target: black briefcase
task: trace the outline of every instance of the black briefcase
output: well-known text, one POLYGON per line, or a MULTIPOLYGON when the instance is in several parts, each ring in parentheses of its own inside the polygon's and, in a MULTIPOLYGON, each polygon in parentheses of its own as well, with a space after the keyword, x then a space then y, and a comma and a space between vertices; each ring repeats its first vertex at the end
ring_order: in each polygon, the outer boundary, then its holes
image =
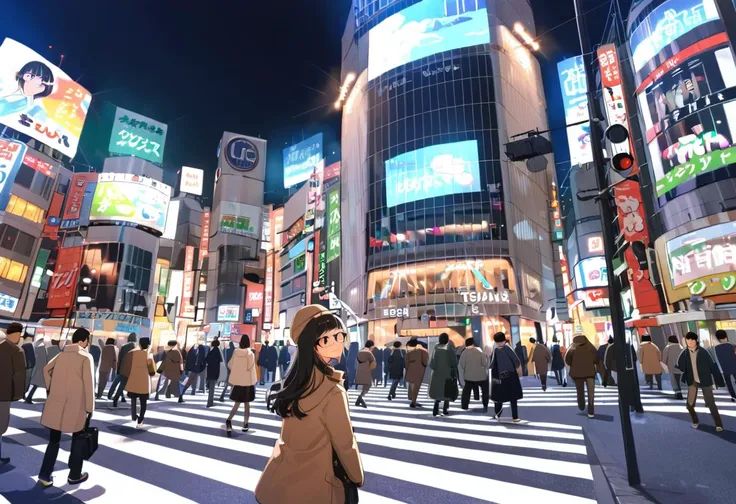
POLYGON ((98 448, 98 440, 99 432, 97 428, 93 427, 86 427, 80 436, 81 437, 82 451, 83 456, 84 460, 90 460, 98 448))

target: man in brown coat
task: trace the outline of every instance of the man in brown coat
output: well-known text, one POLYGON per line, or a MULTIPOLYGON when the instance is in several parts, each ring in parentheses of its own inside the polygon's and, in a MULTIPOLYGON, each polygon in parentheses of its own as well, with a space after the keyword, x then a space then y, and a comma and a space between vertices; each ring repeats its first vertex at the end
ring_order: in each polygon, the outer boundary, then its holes
POLYGON ((421 403, 417 403, 418 394, 422 383, 429 360, 429 355, 427 350, 423 346, 419 345, 417 340, 413 338, 407 343, 408 350, 405 361, 406 370, 405 379, 408 385, 408 390, 410 402, 410 408, 422 407, 421 403))
POLYGON ((117 369, 118 351, 114 338, 108 338, 102 351, 99 369, 97 399, 101 399, 108 381, 111 372, 115 369, 117 369))
POLYGON ((95 406, 95 396, 93 372, 94 365, 92 356, 87 352, 90 334, 86 329, 81 328, 74 331, 71 344, 66 344, 62 352, 49 362, 44 369, 44 376, 48 397, 44 407, 40 423, 50 430, 50 438, 38 478, 40 483, 45 487, 51 486, 53 482, 52 474, 57 458, 62 433, 73 433, 71 451, 68 465, 70 471, 67 481, 69 485, 76 485, 88 480, 88 474, 82 472, 84 450, 82 434, 88 425, 95 406))
POLYGON ((593 345, 589 342, 586 336, 582 334, 578 334, 573 339, 573 344, 567 352, 565 359, 566 364, 570 366, 570 376, 574 381, 576 385, 578 406, 579 410, 583 411, 585 407, 585 395, 584 388, 587 384, 588 400, 588 418, 594 418, 594 394, 596 370, 599 363, 599 356, 597 351, 593 345))
POLYGON ((6 339, 0 342, 0 467, 10 462, 9 458, 2 458, 2 437, 8 429, 10 416, 10 402, 21 400, 24 394, 26 374, 24 353, 19 344, 24 326, 18 323, 11 323, 6 330, 6 339))
POLYGON ((167 342, 166 353, 161 368, 161 373, 164 378, 162 387, 157 387, 155 400, 159 400, 161 390, 165 390, 165 395, 167 399, 171 396, 172 390, 178 399, 181 395, 181 389, 179 385, 181 378, 183 366, 183 357, 179 349, 175 340, 167 342))
POLYGON ((535 371, 540 378, 543 392, 547 390, 547 372, 552 359, 549 349, 545 346, 543 341, 536 342, 535 338, 530 338, 530 343, 535 344, 531 359, 534 365, 535 371))

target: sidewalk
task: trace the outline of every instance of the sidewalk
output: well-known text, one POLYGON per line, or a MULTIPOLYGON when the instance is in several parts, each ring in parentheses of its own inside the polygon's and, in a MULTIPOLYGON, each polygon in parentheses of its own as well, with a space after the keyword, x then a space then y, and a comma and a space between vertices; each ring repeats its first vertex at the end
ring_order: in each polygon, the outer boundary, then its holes
MULTIPOLYGON (((663 391, 649 390, 641 376, 640 382, 644 414, 631 413, 631 418, 642 485, 636 489, 628 486, 620 420, 615 387, 596 387, 596 419, 588 419, 586 413, 569 404, 575 397, 574 384, 570 383, 567 388, 558 387, 550 375, 549 388, 544 396, 561 397, 566 406, 542 407, 533 401, 541 396, 535 394, 532 399, 527 393, 520 403, 522 417, 529 420, 561 422, 573 422, 583 427, 591 454, 591 465, 600 467, 617 502, 624 504, 656 502, 666 504, 720 503, 733 502, 736 498, 736 480, 732 476, 736 460, 736 403, 731 402, 726 389, 716 391, 717 404, 724 423, 724 432, 716 433, 712 419, 700 396, 696 407, 700 420, 700 427, 697 431, 690 427, 691 421, 685 407, 685 401, 675 401, 669 381, 663 382, 663 391)), ((539 381, 525 376, 523 383, 525 391, 539 389, 539 381)), ((601 486, 598 480, 597 491, 601 486)))

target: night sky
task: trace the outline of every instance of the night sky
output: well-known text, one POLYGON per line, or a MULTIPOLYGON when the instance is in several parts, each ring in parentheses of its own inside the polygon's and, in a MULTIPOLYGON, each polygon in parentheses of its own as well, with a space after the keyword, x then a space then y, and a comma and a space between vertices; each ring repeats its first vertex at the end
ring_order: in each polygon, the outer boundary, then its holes
MULTIPOLYGON (((75 161, 100 168, 106 153, 109 131, 102 131, 102 111, 112 103, 169 124, 164 163, 171 181, 182 164, 208 170, 204 195, 211 195, 217 144, 224 130, 265 138, 270 144, 266 202, 282 202, 284 195, 281 168, 281 149, 322 130, 325 134, 327 155, 339 148, 339 114, 332 108, 339 86, 342 34, 352 0, 237 0, 200 2, 148 1, 104 2, 84 0, 69 2, 43 2, 32 5, 26 1, 6 0, 0 22, 0 38, 10 37, 24 43, 57 65, 64 54, 62 68, 93 93, 93 104, 75 161)), ((545 84, 554 85, 556 61, 579 52, 574 21, 557 27, 574 16, 572 0, 532 0, 539 34, 552 30, 541 37, 542 53, 539 57, 545 71, 545 84)), ((608 13, 609 0, 586 0, 586 9, 596 8, 588 16, 592 33, 600 33, 608 13)), ((560 125, 559 113, 550 102, 551 126, 560 125)), ((622 8, 628 9, 629 0, 621 0, 622 8)))

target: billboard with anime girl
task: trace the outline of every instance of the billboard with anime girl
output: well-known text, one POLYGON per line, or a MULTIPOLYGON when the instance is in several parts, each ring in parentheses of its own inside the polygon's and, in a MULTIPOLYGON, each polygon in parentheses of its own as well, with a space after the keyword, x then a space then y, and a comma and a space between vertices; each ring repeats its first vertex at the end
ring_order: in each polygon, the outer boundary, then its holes
POLYGON ((57 67, 29 48, 7 37, 0 47, 0 124, 4 125, 29 136, 73 158, 77 151, 79 140, 91 101, 91 94, 57 67))

